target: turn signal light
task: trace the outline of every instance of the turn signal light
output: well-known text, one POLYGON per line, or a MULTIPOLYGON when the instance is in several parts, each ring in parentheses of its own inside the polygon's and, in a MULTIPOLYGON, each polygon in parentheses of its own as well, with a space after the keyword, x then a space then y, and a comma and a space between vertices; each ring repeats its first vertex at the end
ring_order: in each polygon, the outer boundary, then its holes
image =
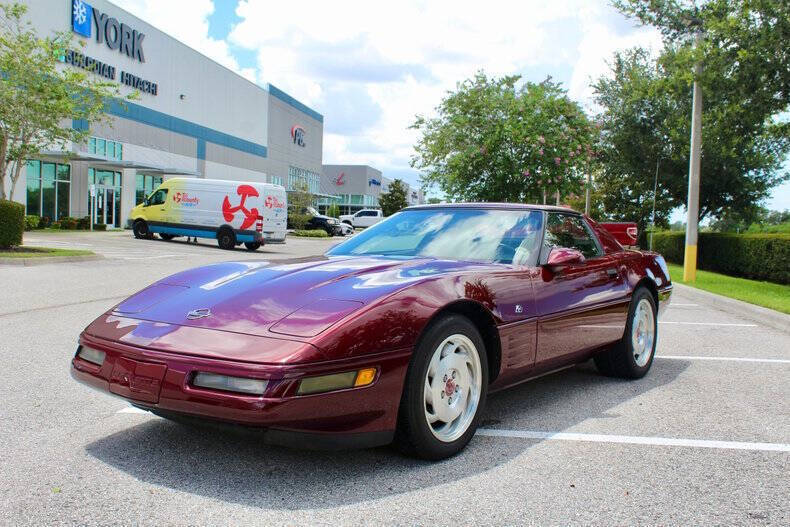
POLYGON ((366 368, 361 370, 305 378, 300 381, 297 391, 297 395, 304 395, 328 392, 338 390, 365 386, 371 384, 375 378, 376 374, 376 368, 366 368))
POLYGON ((367 368, 358 371, 356 377, 354 385, 355 387, 359 387, 368 385, 372 383, 375 378, 376 372, 376 368, 367 368))

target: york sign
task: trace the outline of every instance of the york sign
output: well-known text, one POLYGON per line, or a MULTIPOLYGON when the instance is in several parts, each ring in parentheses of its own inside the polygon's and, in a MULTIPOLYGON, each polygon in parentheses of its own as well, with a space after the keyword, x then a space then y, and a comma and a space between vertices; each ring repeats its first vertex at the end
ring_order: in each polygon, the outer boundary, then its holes
POLYGON ((144 63, 145 59, 142 43, 145 37, 143 33, 133 29, 124 23, 120 23, 116 18, 111 17, 95 8, 83 0, 72 0, 72 28, 74 32, 88 38, 92 38, 92 31, 95 31, 95 38, 98 43, 105 42, 108 48, 112 50, 117 50, 131 58, 144 63))

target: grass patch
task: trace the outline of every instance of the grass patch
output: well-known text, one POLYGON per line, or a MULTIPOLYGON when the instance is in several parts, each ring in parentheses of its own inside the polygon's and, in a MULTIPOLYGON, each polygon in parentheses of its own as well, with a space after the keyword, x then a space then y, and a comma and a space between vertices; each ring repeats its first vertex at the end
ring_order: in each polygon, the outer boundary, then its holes
POLYGON ((729 276, 708 271, 697 270, 697 278, 695 283, 687 283, 682 280, 683 274, 683 267, 675 264, 668 264, 672 281, 742 301, 790 314, 790 286, 779 284, 729 276))
POLYGON ((76 256, 93 255, 94 253, 88 250, 81 250, 50 248, 42 247, 30 247, 22 246, 9 249, 0 249, 0 258, 39 258, 67 256, 76 256))
POLYGON ((313 230, 295 230, 289 234, 299 237, 322 238, 330 237, 324 230, 318 229, 313 230))

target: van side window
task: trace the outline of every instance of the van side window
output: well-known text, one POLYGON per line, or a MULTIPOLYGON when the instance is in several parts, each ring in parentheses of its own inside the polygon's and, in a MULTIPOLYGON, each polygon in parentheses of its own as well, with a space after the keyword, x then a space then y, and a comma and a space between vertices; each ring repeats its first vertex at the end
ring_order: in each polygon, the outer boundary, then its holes
POLYGON ((167 196, 167 189, 159 189, 151 195, 148 201, 149 206, 157 205, 161 205, 165 203, 167 196))

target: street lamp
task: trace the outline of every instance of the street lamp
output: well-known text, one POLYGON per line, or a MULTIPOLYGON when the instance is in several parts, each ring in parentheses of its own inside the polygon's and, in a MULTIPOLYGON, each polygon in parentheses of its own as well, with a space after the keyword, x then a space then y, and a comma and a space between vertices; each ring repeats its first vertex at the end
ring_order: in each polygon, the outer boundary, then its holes
MULTIPOLYGON (((689 179, 687 206, 687 221, 685 245, 683 281, 692 282, 696 281, 697 259, 699 201, 700 173, 702 111, 702 95, 699 81, 702 71, 702 62, 698 59, 694 68, 693 99, 690 148, 689 179)), ((686 25, 690 28, 695 28, 695 50, 699 49, 702 36, 702 21, 697 18, 690 18, 686 25)))

